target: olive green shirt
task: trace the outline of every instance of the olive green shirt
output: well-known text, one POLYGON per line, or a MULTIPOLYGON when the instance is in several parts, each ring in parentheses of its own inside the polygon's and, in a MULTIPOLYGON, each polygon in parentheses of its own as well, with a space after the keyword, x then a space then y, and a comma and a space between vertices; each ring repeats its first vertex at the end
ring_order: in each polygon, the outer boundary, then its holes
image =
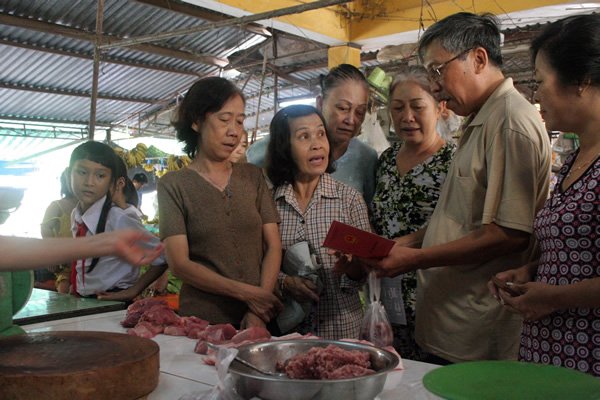
MULTIPOLYGON (((480 110, 465 127, 438 202, 427 228, 422 248, 434 246, 459 239, 487 224, 494 223, 503 227, 531 233, 535 216, 548 196, 551 158, 549 138, 537 110, 513 87, 512 79, 507 78, 491 95, 480 110)), ((490 359, 516 359, 518 350, 521 325, 520 317, 509 312, 490 295, 486 285, 494 273, 520 266, 527 262, 532 252, 528 250, 517 253, 507 254, 485 262, 474 259, 465 259, 464 264, 445 267, 437 267, 418 271, 418 280, 416 312, 416 341, 426 351, 453 362, 490 359)))
MULTIPOLYGON (((280 222, 273 200, 260 169, 251 164, 234 164, 229 184, 225 191, 220 191, 194 171, 188 168, 168 173, 160 179, 158 184, 159 222, 161 239, 176 235, 186 235, 188 242, 190 260, 201 264, 225 277, 257 286, 260 285, 263 254, 263 240, 262 229, 264 224, 280 222)), ((230 323, 238 325, 248 309, 246 304, 231 297, 217 295, 200 290, 184 281, 180 294, 180 315, 193 315, 207 320, 211 323, 230 323)))

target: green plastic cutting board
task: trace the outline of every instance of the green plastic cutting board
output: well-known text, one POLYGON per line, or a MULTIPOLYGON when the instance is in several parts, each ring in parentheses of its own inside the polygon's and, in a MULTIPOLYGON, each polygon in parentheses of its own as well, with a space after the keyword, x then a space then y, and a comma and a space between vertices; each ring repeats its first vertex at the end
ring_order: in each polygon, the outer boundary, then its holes
POLYGON ((503 400, 507 399, 516 400, 548 400, 552 399, 569 400, 577 400, 600 399, 600 378, 565 368, 545 365, 512 361, 478 361, 449 365, 431 371, 423 377, 423 384, 431 392, 448 400, 503 400))

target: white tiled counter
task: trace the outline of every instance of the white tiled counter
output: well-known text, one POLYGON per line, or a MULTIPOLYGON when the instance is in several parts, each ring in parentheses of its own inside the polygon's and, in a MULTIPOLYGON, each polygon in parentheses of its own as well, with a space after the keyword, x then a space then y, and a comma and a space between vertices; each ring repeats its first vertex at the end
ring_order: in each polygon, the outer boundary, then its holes
MULTIPOLYGON (((218 383, 216 368, 203 363, 201 356, 193 352, 197 340, 176 336, 158 335, 152 339, 160 346, 160 374, 158 387, 147 397, 151 400, 177 399, 186 394, 208 390, 218 383)), ((408 360, 403 360, 405 370, 389 373, 383 392, 377 398, 381 400, 412 399, 440 399, 429 392, 422 386, 422 378, 425 373, 439 366, 408 360)), ((28 332, 39 332, 65 330, 76 331, 99 331, 125 333, 126 329, 121 327, 119 322, 124 319, 125 310, 52 321, 22 326, 28 332)))

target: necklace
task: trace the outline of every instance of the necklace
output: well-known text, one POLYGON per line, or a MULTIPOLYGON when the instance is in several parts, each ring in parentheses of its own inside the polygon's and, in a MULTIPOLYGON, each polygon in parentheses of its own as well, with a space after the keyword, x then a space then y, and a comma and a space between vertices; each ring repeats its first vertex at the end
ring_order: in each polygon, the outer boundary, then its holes
POLYGON ((227 171, 228 175, 227 177, 227 181, 224 185, 215 181, 207 172, 200 171, 198 167, 190 165, 189 167, 192 169, 213 186, 221 192, 223 192, 229 199, 231 196, 231 192, 229 186, 231 178, 232 173, 232 169, 230 167, 227 171))
POLYGON ((596 160, 600 154, 600 151, 593 156, 585 161, 581 162, 579 166, 575 168, 573 168, 577 160, 576 158, 576 160, 571 167, 571 168, 567 174, 565 179, 568 179, 571 175, 571 174, 576 172, 587 166, 592 162, 596 160))

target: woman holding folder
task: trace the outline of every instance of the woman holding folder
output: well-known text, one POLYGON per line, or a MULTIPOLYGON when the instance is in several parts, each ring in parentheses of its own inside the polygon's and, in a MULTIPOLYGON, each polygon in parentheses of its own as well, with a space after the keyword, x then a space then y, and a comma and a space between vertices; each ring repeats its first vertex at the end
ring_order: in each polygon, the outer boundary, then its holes
POLYGON ((279 282, 284 296, 293 298, 300 303, 312 302, 314 306, 299 325, 293 329, 302 333, 312 333, 326 339, 358 338, 363 313, 358 291, 364 282, 366 274, 359 264, 345 259, 344 273, 335 271, 336 257, 322 246, 332 221, 336 220, 366 231, 371 231, 367 207, 360 192, 353 188, 332 178, 329 173, 333 172, 330 140, 323 117, 313 106, 296 105, 281 109, 274 117, 270 126, 270 141, 267 152, 266 172, 274 187, 274 199, 281 219, 280 230, 284 252, 300 242, 307 242, 311 258, 322 287, 321 291, 312 280, 280 273, 279 282))

